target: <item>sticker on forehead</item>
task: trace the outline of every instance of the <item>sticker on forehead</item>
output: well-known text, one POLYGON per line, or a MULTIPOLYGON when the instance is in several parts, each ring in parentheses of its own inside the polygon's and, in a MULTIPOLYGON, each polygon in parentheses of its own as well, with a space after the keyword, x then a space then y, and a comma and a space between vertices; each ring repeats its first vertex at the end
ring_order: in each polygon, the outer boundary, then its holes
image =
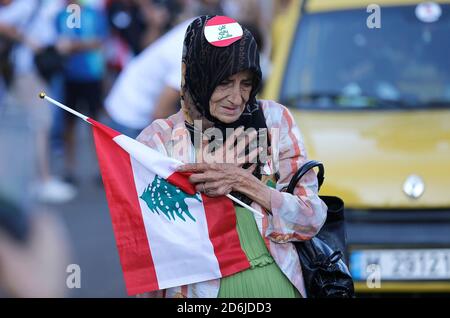
POLYGON ((438 21, 442 13, 442 10, 439 4, 432 2, 424 2, 426 3, 422 3, 418 4, 415 10, 416 17, 421 21, 423 22, 430 23, 438 21))
POLYGON ((215 46, 219 47, 223 47, 228 46, 242 38, 243 30, 239 23, 233 19, 229 17, 225 16, 216 16, 208 21, 205 27, 204 32, 205 37, 209 43, 215 46))

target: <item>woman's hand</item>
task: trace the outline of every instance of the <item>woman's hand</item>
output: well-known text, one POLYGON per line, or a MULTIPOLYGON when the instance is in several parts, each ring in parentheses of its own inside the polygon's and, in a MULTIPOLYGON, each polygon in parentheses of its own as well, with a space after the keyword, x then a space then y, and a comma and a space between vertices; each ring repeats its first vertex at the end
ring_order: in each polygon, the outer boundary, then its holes
POLYGON ((232 134, 228 136, 223 145, 214 149, 214 152, 209 151, 209 143, 205 140, 200 154, 201 156, 199 162, 227 164, 233 164, 238 167, 242 167, 246 163, 256 163, 258 154, 265 150, 261 147, 257 147, 257 139, 258 135, 256 130, 253 130, 243 136, 244 132, 244 128, 242 126, 234 130, 232 134), (246 156, 245 149, 249 147, 249 152, 246 156))
POLYGON ((202 192, 211 197, 216 197, 228 194, 233 191, 239 192, 247 196, 251 199, 256 202, 268 211, 271 211, 271 197, 270 188, 264 184, 252 174, 257 164, 251 165, 248 169, 244 169, 233 164, 217 164, 195 163, 193 164, 186 164, 178 167, 177 172, 192 172, 193 174, 189 177, 189 181, 194 184, 197 191, 202 192))
POLYGON ((240 168, 234 164, 218 164, 194 163, 192 164, 185 164, 177 169, 178 172, 192 172, 193 174, 189 177, 189 181, 194 184, 197 191, 202 192, 211 197, 226 195, 233 191, 238 191, 239 186, 243 183, 245 179, 250 179, 252 178, 257 179, 253 177, 252 173, 256 167, 255 163, 247 169, 240 168))
MULTIPOLYGON (((197 191, 204 193, 211 197, 216 197, 228 194, 233 191, 239 192, 247 196, 259 204, 267 210, 271 210, 270 189, 252 174, 257 165, 257 156, 265 149, 254 146, 258 136, 256 130, 249 133, 244 138, 240 138, 244 131, 244 127, 239 127, 226 139, 223 145, 215 150, 213 154, 207 152, 206 157, 202 156, 201 161, 206 163, 187 164, 178 168, 178 172, 193 172, 189 179, 195 186, 197 191), (246 162, 251 164, 247 169, 241 168, 246 162), (254 147, 250 147, 249 154, 245 155, 245 150, 249 145, 254 147)), ((201 155, 204 155, 203 150, 201 155)))

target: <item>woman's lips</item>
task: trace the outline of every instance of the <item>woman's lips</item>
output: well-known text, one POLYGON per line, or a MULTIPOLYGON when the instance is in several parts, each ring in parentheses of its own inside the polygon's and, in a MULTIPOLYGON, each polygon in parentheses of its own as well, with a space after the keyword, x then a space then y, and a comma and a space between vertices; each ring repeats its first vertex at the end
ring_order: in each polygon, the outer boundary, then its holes
POLYGON ((222 106, 222 110, 223 109, 225 113, 229 114, 233 114, 237 111, 238 107, 230 107, 222 106))

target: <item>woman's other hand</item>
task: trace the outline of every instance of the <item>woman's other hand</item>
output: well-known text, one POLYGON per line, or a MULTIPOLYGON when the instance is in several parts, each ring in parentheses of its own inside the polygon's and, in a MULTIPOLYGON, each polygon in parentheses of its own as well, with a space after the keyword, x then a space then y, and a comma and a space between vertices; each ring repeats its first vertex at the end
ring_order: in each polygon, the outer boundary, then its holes
POLYGON ((191 164, 185 164, 177 169, 178 172, 192 172, 193 174, 189 177, 189 181, 194 184, 197 191, 202 192, 211 197, 216 197, 229 194, 230 192, 238 190, 240 184, 242 184, 244 179, 249 179, 253 177, 252 173, 256 167, 256 164, 251 165, 248 169, 244 169, 234 164, 227 163, 223 164, 219 164, 215 163, 211 164, 203 163, 195 163, 191 164))
POLYGON ((179 166, 177 172, 192 172, 189 181, 195 185, 196 191, 202 192, 211 197, 216 197, 228 194, 233 191, 239 192, 247 196, 267 210, 271 211, 271 189, 254 176, 252 173, 256 167, 256 164, 252 164, 248 169, 244 169, 234 164, 216 164, 195 163, 179 166))

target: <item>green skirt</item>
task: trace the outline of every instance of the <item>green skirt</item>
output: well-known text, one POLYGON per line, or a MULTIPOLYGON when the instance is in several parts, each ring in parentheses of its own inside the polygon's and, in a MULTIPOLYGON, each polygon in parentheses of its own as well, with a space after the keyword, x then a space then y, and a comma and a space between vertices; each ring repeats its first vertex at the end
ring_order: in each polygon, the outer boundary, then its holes
POLYGON ((243 208, 236 206, 237 228, 241 245, 252 267, 246 270, 221 279, 218 297, 223 298, 292 298, 301 297, 300 293, 296 289, 280 269, 270 254, 258 229, 254 218, 251 212, 243 208))

